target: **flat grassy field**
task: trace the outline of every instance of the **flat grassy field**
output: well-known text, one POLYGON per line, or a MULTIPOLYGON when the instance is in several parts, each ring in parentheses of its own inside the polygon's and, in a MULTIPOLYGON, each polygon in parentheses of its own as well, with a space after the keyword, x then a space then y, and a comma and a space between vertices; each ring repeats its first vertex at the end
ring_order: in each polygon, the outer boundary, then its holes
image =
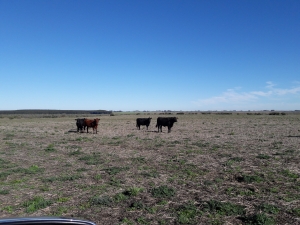
POLYGON ((98 224, 300 224, 300 114, 273 115, 221 114, 201 114, 167 115, 178 117, 178 122, 174 124, 171 133, 167 133, 167 128, 163 126, 163 133, 158 133, 155 125, 157 116, 168 116, 153 114, 147 115, 131 115, 99 116, 100 120, 97 134, 89 133, 77 133, 75 118, 96 118, 98 115, 83 115, 79 116, 63 115, 47 116, 39 115, 1 115, 0 122, 0 217, 31 216, 62 216, 88 219, 98 224), (135 118, 151 116, 152 120, 148 130, 143 126, 140 130, 136 130, 135 118))

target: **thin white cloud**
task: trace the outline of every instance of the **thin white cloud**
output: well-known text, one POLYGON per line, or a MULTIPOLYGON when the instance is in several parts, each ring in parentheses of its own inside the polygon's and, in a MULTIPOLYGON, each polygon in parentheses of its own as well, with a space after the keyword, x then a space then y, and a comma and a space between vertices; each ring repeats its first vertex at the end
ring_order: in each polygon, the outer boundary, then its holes
POLYGON ((200 99, 196 101, 193 101, 193 104, 200 106, 211 106, 216 105, 222 103, 235 104, 256 103, 254 102, 259 103, 259 102, 262 98, 273 97, 280 97, 290 95, 295 95, 300 94, 300 84, 295 84, 298 86, 286 89, 276 88, 277 85, 270 81, 269 81, 267 82, 266 83, 266 90, 253 91, 247 92, 242 92, 240 88, 229 89, 221 94, 221 95, 209 98, 204 99, 200 99))
POLYGON ((237 89, 229 89, 225 92, 224 92, 219 96, 209 98, 200 100, 197 101, 200 103, 210 104, 225 103, 230 103, 235 102, 233 103, 248 101, 252 101, 257 98, 254 94, 248 93, 240 93, 235 90, 237 89))

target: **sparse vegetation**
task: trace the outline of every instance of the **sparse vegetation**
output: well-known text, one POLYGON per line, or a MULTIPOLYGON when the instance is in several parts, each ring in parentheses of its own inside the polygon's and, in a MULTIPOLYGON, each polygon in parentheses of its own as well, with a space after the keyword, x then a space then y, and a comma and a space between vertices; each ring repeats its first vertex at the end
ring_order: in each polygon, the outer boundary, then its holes
POLYGON ((299 145, 300 113, 270 116, 267 112, 258 114, 246 113, 186 113, 180 113, 178 121, 174 126, 171 133, 157 133, 154 120, 159 114, 148 115, 153 118, 148 130, 137 130, 135 126, 136 113, 128 114, 116 113, 115 116, 101 115, 97 134, 77 133, 74 117, 92 118, 91 114, 72 115, 48 114, 27 114, 2 115, 0 122, 0 199, 0 213, 1 217, 22 216, 59 216, 87 218, 98 224, 243 224, 281 224, 283 220, 295 225, 300 215, 297 203, 300 199, 299 166, 300 156, 299 145))

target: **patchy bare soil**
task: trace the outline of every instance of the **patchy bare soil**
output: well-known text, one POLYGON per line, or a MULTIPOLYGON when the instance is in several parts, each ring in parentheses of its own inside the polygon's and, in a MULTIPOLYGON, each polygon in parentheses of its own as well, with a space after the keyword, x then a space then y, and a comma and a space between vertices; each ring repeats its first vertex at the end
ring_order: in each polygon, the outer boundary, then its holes
POLYGON ((149 115, 129 115, 101 116, 97 134, 76 132, 75 118, 68 115, 63 117, 45 118, 33 116, 0 117, 0 217, 29 216, 62 216, 88 219, 98 224, 300 224, 300 114, 274 115, 259 115, 235 114, 229 115, 207 114, 175 115, 179 118, 169 134, 165 126, 162 133, 158 133, 155 127, 157 115, 151 113, 152 121, 148 130, 144 127, 137 131, 134 120, 139 117, 149 117, 149 115))

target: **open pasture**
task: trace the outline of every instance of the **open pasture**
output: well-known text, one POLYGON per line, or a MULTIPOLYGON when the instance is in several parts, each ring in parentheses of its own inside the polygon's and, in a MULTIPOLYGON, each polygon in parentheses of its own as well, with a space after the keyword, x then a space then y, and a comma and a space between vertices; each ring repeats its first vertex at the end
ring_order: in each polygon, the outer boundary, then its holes
POLYGON ((300 114, 272 115, 249 115, 245 113, 228 115, 199 114, 170 115, 178 117, 178 122, 174 124, 171 133, 167 133, 167 127, 163 127, 163 133, 158 133, 155 127, 156 121, 158 114, 136 115, 97 116, 85 115, 77 116, 65 115, 48 118, 33 115, 7 116, 0 117, 0 217, 25 216, 61 216, 85 218, 99 224, 300 224, 300 114), (98 134, 88 133, 77 133, 75 118, 99 118, 98 134), (144 125, 137 131, 135 118, 150 116, 152 120, 148 132, 144 125))

